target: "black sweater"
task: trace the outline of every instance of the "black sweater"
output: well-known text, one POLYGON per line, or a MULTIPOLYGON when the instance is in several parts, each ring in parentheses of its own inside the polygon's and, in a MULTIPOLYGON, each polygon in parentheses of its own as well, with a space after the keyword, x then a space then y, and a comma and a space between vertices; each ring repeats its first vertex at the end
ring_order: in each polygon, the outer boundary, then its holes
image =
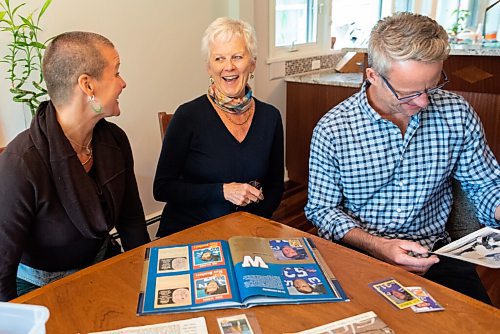
POLYGON ((245 139, 240 144, 230 133, 212 106, 206 95, 179 106, 170 123, 163 144, 155 176, 153 192, 156 200, 167 202, 162 215, 158 236, 164 236, 241 209, 265 217, 270 217, 280 202, 284 188, 283 131, 280 113, 276 108, 255 99, 255 111, 251 126, 245 139), (265 200, 239 208, 223 198, 223 184, 232 182, 245 183, 254 180, 260 180, 265 200))
POLYGON ((16 297, 16 275, 19 262, 34 268, 49 271, 61 271, 83 268, 93 262, 109 231, 113 226, 119 231, 123 246, 127 250, 143 244, 149 241, 143 210, 134 173, 131 148, 125 133, 117 126, 104 120, 99 121, 94 129, 93 136, 95 181, 87 175, 56 119, 53 104, 44 102, 37 113, 30 128, 17 136, 0 156, 0 302, 16 297))

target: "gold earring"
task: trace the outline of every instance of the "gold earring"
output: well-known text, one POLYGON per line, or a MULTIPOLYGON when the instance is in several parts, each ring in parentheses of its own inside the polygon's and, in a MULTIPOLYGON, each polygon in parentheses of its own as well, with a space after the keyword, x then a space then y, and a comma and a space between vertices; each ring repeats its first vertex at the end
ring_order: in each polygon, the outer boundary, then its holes
POLYGON ((209 78, 209 82, 211 86, 212 85, 214 84, 214 80, 211 75, 209 78))
POLYGON ((254 73, 251 73, 250 75, 250 79, 254 79, 255 75, 254 77, 254 73))

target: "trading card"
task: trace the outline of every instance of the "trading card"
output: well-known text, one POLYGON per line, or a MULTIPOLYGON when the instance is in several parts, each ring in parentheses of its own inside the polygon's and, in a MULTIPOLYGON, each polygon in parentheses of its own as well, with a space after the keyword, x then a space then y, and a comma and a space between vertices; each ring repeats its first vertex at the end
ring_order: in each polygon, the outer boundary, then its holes
POLYGON ((445 309, 422 287, 406 287, 407 291, 408 290, 418 297, 422 302, 418 304, 411 307, 413 311, 418 313, 427 312, 440 311, 445 309))
POLYGON ((190 274, 185 275, 167 276, 161 276, 156 279, 154 308, 163 308, 192 305, 192 298, 190 288, 190 274))
POLYGON ((193 278, 195 287, 196 297, 196 303, 201 303, 205 302, 232 298, 229 282, 226 269, 218 269, 201 272, 197 272, 193 274, 193 278))
POLYGON ((246 334, 254 334, 249 322, 245 314, 239 314, 241 315, 229 316, 230 317, 217 318, 217 320, 221 334, 239 333, 246 334))
POLYGON ((188 248, 184 246, 182 247, 171 247, 160 249, 158 251, 158 265, 157 272, 160 273, 174 272, 185 271, 189 270, 190 266, 188 258, 188 248))
POLYGON ((393 279, 387 279, 387 280, 371 283, 370 286, 381 295, 395 306, 400 309, 407 308, 417 304, 421 303, 421 300, 409 291, 403 287, 400 283, 393 279))
POLYGON ((199 244, 193 245, 192 250, 194 262, 194 269, 198 269, 211 266, 225 265, 225 262, 222 250, 222 246, 220 242, 211 242, 209 243, 199 244))

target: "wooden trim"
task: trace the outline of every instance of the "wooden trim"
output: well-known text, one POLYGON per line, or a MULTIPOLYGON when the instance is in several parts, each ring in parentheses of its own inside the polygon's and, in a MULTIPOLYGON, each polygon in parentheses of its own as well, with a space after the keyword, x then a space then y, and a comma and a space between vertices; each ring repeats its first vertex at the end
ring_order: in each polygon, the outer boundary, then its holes
POLYGON ((289 179, 301 184, 307 184, 308 180, 308 163, 311 137, 315 126, 321 117, 332 108, 358 91, 360 88, 345 87, 289 82, 287 84, 287 105, 286 128, 286 164, 288 171, 289 179))
POLYGON ((168 127, 168 125, 171 120, 173 116, 173 114, 168 114, 165 112, 158 112, 158 117, 160 130, 161 140, 163 141, 165 135, 168 127))

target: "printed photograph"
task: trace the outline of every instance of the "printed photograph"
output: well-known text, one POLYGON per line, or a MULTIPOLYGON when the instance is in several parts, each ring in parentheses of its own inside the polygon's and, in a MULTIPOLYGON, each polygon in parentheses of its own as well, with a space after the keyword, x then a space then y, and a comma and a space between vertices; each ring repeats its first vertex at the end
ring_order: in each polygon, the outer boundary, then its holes
POLYGON ((193 253, 193 257, 194 265, 195 269, 210 266, 220 265, 224 264, 224 260, 222 254, 222 248, 220 242, 211 243, 202 245, 194 245, 192 249, 193 253))
POLYGON ((423 288, 421 287, 407 287, 405 288, 419 298, 422 302, 411 307, 413 311, 419 313, 423 312, 427 312, 440 311, 445 309, 423 288))
POLYGON ((434 253, 459 259, 488 267, 495 268, 500 268, 500 230, 486 227, 479 230, 437 250, 434 253))
POLYGON ((309 258, 306 251, 300 240, 296 239, 291 239, 289 240, 269 240, 270 247, 273 252, 274 257, 278 260, 282 261, 299 260, 304 260, 309 258))
POLYGON ((188 257, 188 247, 184 246, 182 247, 178 247, 159 249, 158 254, 158 265, 157 269, 158 273, 162 273, 184 271, 189 270, 190 267, 188 257))
POLYGON ((219 270, 214 270, 196 273, 194 274, 193 278, 195 283, 196 293, 196 303, 203 302, 212 300, 229 299, 231 298, 230 289, 228 286, 228 280, 227 273, 226 269, 217 269, 219 270))
POLYGON ((176 257, 174 258, 163 258, 159 259, 158 264, 158 271, 180 271, 189 269, 188 265, 188 261, 186 257, 176 257))
POLYGON ((388 280, 381 282, 375 283, 371 285, 375 290, 389 301, 394 305, 401 309, 409 307, 418 304, 422 301, 416 297, 403 287, 400 283, 395 280, 388 280))
POLYGON ((217 320, 221 334, 252 334, 254 333, 245 314, 233 316, 229 317, 219 318, 217 320))
POLYGON ((392 329, 379 318, 376 313, 371 311, 361 314, 340 320, 324 325, 303 331, 296 333, 297 334, 332 334, 336 333, 341 334, 392 334, 396 333, 392 329))
POLYGON ((315 269, 311 268, 299 267, 284 267, 282 274, 283 281, 290 295, 315 295, 326 294, 327 292, 326 288, 322 281, 320 273, 315 269))
POLYGON ((175 276, 166 276, 158 277, 156 281, 155 298, 155 307, 171 307, 191 305, 192 304, 191 300, 190 281, 189 275, 179 275, 175 276))

